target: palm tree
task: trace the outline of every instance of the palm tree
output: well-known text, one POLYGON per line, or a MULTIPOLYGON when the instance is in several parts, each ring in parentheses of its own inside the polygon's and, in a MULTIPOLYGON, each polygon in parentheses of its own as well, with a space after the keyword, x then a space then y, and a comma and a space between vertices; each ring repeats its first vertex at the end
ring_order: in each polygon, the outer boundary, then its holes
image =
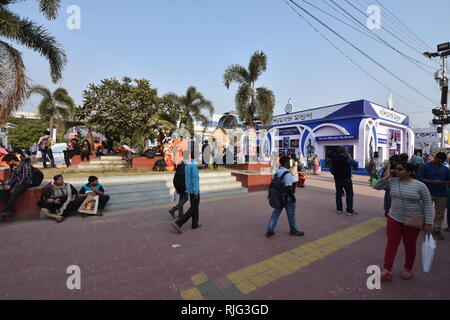
MULTIPOLYGON (((39 53, 47 59, 50 65, 50 74, 54 84, 62 79, 62 71, 67 61, 66 55, 54 37, 42 26, 36 24, 26 18, 22 18, 11 11, 8 6, 20 0, 0 0, 0 36, 25 46, 39 53)), ((5 123, 8 116, 18 110, 25 100, 27 87, 27 79, 21 53, 15 49, 8 43, 0 40, 0 124, 5 123)), ((47 19, 51 20, 57 17, 61 0, 39 0, 40 10, 47 19)))
POLYGON ((50 132, 52 132, 55 125, 55 121, 59 120, 68 122, 67 121, 71 120, 74 113, 75 105, 73 100, 68 93, 66 89, 62 88, 58 88, 52 93, 47 87, 39 86, 33 86, 29 89, 27 93, 27 97, 29 97, 33 94, 38 94, 42 96, 42 99, 38 106, 38 112, 42 120, 49 121, 50 132))
POLYGON ((193 136, 194 134, 194 121, 198 121, 203 123, 209 121, 208 117, 207 117, 202 113, 205 109, 211 117, 214 112, 214 108, 212 102, 204 98, 204 97, 201 93, 197 91, 196 87, 192 86, 187 89, 185 96, 179 96, 177 100, 180 108, 180 112, 179 125, 180 129, 183 125, 193 136))
POLYGON ((256 51, 250 59, 248 70, 244 67, 240 65, 231 65, 225 70, 224 77, 224 84, 229 90, 231 83, 236 82, 239 86, 235 97, 236 109, 239 114, 240 120, 245 122, 249 125, 254 125, 256 120, 260 120, 263 126, 271 125, 275 101, 275 96, 272 91, 264 87, 255 88, 255 83, 264 71, 266 71, 267 63, 267 58, 263 51, 256 51))

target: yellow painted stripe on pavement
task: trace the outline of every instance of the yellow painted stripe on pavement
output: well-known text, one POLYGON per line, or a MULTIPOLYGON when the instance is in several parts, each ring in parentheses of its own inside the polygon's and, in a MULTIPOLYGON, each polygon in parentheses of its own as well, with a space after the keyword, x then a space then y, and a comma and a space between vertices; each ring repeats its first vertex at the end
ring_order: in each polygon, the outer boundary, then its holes
POLYGON ((181 292, 181 297, 182 295, 183 300, 204 300, 203 296, 197 288, 192 288, 181 292))
POLYGON ((209 280, 207 276, 203 273, 199 273, 199 274, 192 276, 191 278, 195 286, 198 286, 208 281, 209 280))
POLYGON ((276 280, 289 275, 314 262, 324 258, 328 255, 356 242, 385 227, 386 221, 384 217, 377 217, 355 226, 346 229, 288 251, 265 260, 229 274, 227 276, 243 294, 247 294, 276 280))

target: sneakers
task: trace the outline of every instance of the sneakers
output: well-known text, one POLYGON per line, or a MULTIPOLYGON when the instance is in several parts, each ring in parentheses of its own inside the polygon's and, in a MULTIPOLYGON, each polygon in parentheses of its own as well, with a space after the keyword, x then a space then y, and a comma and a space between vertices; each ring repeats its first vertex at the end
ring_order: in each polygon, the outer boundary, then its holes
POLYGON ((271 231, 267 231, 266 233, 266 237, 269 238, 275 235, 275 233, 271 231))
POLYGON ((175 211, 172 209, 170 210, 169 211, 170 216, 171 215, 173 219, 176 219, 175 215, 175 211))
POLYGON ((177 232, 175 233, 182 234, 182 232, 180 228, 176 223, 175 221, 172 225, 172 226, 175 230, 177 232))
POLYGON ((335 211, 338 213, 336 214, 343 214, 343 212, 344 211, 340 210, 335 211))
POLYGON ((438 240, 443 240, 445 239, 441 233, 440 231, 436 231, 432 232, 433 237, 438 240))
POLYGON ((359 214, 357 213, 353 211, 354 212, 347 212, 345 213, 349 216, 356 216, 359 214))
POLYGON ((300 231, 296 230, 298 231, 293 232, 292 230, 290 233, 291 236, 304 236, 304 232, 300 231))
POLYGON ((412 270, 405 269, 401 274, 401 278, 405 280, 410 280, 413 276, 412 270))
POLYGON ((197 229, 203 226, 200 224, 198 224, 198 225, 194 227, 193 225, 192 229, 197 229))
POLYGON ((393 280, 393 276, 391 272, 385 269, 383 269, 383 271, 381 273, 380 277, 381 281, 391 281, 393 280))

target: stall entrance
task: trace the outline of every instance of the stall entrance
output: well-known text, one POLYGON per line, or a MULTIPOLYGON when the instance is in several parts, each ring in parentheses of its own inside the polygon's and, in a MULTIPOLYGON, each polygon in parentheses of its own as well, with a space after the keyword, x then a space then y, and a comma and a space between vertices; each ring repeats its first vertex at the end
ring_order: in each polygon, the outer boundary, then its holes
POLYGON ((325 168, 327 168, 329 169, 331 165, 331 161, 335 154, 336 155, 338 153, 338 149, 341 147, 344 147, 347 153, 348 152, 350 154, 353 159, 354 157, 354 147, 351 145, 342 145, 338 146, 325 146, 325 168))

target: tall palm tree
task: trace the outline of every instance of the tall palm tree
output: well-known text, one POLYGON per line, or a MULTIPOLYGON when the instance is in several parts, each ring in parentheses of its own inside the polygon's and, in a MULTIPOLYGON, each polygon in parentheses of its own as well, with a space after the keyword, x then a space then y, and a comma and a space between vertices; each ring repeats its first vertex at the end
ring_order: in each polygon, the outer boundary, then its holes
MULTIPOLYGON (((50 65, 50 74, 54 84, 62 79, 62 71, 67 61, 66 56, 61 47, 53 36, 42 26, 38 25, 27 19, 15 14, 10 10, 9 5, 23 0, 0 0, 0 39, 4 38, 25 46, 39 53, 47 59, 50 65)), ((0 124, 5 123, 7 117, 19 109, 25 100, 27 87, 27 78, 25 74, 25 69, 21 54, 8 43, 0 40, 0 124)), ((38 0, 40 10, 47 19, 51 20, 57 17, 61 0, 38 0)))
POLYGON ((192 86, 187 89, 185 96, 179 96, 178 99, 180 110, 179 126, 180 128, 184 125, 185 128, 194 136, 194 121, 205 122, 209 121, 208 117, 202 113, 205 109, 211 117, 214 112, 214 108, 212 102, 204 98, 204 97, 201 93, 197 91, 196 87, 192 86))
POLYGON ((42 96, 42 99, 38 106, 38 112, 42 120, 49 121, 50 132, 52 132, 55 125, 55 121, 59 120, 62 121, 67 121, 71 120, 74 113, 75 108, 75 104, 73 100, 68 93, 66 89, 62 88, 58 88, 52 93, 47 87, 39 86, 32 86, 27 92, 27 97, 29 97, 33 94, 38 94, 42 96))
POLYGON ((231 65, 225 70, 224 77, 224 85, 229 89, 232 83, 236 82, 239 86, 238 90, 235 97, 236 109, 239 115, 241 121, 245 121, 248 125, 254 125, 256 120, 260 120, 264 126, 271 125, 275 103, 275 96, 272 91, 264 87, 255 88, 255 83, 267 67, 267 56, 261 51, 256 51, 251 57, 248 69, 240 65, 231 65))

